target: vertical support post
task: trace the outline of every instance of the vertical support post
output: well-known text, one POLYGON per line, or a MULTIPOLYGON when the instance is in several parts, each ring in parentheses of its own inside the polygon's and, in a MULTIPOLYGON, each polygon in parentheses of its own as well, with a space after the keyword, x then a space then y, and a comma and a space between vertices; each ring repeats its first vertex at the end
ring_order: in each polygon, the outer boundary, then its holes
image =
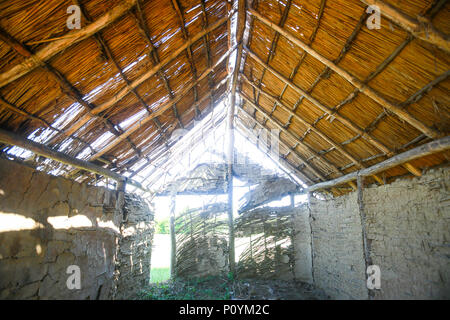
POLYGON ((238 0, 238 16, 236 37, 236 41, 238 45, 238 49, 236 63, 234 68, 231 88, 230 101, 228 112, 227 124, 228 130, 229 140, 227 156, 228 200, 228 213, 229 235, 229 259, 230 271, 234 277, 235 273, 235 247, 234 234, 233 211, 233 173, 234 151, 234 119, 236 100, 236 90, 242 56, 243 46, 243 37, 245 26, 246 11, 245 6, 245 0, 238 0))
MULTIPOLYGON (((367 242, 366 221, 363 198, 363 187, 364 189, 363 181, 363 177, 358 174, 357 177, 357 199, 360 217, 361 221, 362 232, 362 236, 363 252, 365 261, 365 265, 366 271, 368 266, 372 265, 372 260, 371 262, 369 247, 367 242)), ((369 299, 374 298, 372 293, 368 288, 368 293, 369 299)))
MULTIPOLYGON (((232 117, 228 124, 229 136, 228 161, 227 169, 228 189, 228 216, 229 238, 229 263, 230 271, 234 278, 235 272, 235 245, 234 232, 233 209, 233 169, 234 147, 234 127, 233 125, 234 111, 230 111, 231 117, 232 117)), ((230 110, 235 109, 230 106, 230 110)))
POLYGON ((308 191, 307 196, 307 200, 309 216, 310 231, 311 233, 310 237, 311 257, 311 271, 312 281, 313 285, 315 283, 314 268, 314 253, 313 230, 312 223, 313 219, 312 215, 311 202, 312 193, 308 191))
POLYGON ((125 180, 121 180, 117 181, 117 193, 116 210, 118 211, 121 218, 120 224, 122 224, 122 222, 126 221, 127 218, 124 209, 125 202, 124 197, 126 182, 125 180))
POLYGON ((174 279, 176 275, 175 269, 176 263, 176 244, 175 223, 175 213, 176 197, 176 193, 172 192, 171 194, 170 201, 170 222, 169 230, 170 228, 171 248, 171 252, 170 269, 171 279, 174 279))

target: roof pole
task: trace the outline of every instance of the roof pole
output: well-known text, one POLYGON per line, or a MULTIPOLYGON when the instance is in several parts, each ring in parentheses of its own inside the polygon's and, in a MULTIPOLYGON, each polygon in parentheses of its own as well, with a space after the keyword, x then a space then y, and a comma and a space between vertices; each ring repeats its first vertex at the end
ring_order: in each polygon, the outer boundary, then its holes
POLYGON ((236 41, 238 48, 235 67, 233 71, 230 100, 229 106, 227 123, 229 143, 228 144, 227 160, 228 198, 228 213, 229 235, 229 267, 233 278, 235 274, 235 253, 233 213, 233 173, 234 151, 234 119, 236 100, 236 89, 243 49, 243 34, 245 26, 245 18, 246 14, 245 9, 245 0, 238 0, 238 16, 236 37, 236 41))

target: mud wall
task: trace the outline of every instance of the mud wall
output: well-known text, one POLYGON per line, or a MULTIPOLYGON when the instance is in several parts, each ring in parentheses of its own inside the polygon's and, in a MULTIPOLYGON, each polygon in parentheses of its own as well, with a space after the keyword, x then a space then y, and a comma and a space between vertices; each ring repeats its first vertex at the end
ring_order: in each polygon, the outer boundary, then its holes
POLYGON ((400 179, 388 185, 367 187, 363 189, 363 209, 366 219, 362 221, 356 192, 332 199, 322 200, 311 197, 309 205, 300 206, 295 219, 296 233, 294 244, 296 251, 296 279, 308 282, 308 267, 311 271, 310 276, 316 285, 324 290, 333 299, 369 299, 369 291, 366 286, 365 261, 363 251, 362 223, 365 223, 370 264, 379 266, 381 273, 381 289, 371 290, 370 295, 375 299, 450 299, 450 172, 448 167, 428 171, 421 177, 400 179), (312 250, 312 260, 308 260, 308 242, 312 250), (306 217, 310 214, 309 225, 306 217))
MULTIPOLYGON (((128 220, 123 222, 123 212, 126 211, 128 200, 118 202, 118 193, 105 188, 90 186, 59 177, 51 176, 15 162, 0 159, 0 299, 111 299, 126 296, 127 287, 119 285, 126 273, 119 268, 124 256, 125 238, 141 233, 140 228, 131 230, 127 228, 129 223, 136 216, 149 221, 154 220, 151 212, 141 199, 134 199, 134 203, 139 202, 145 209, 136 210, 136 205, 128 205, 128 220), (78 266, 80 273, 80 288, 68 289, 67 280, 74 272, 67 273, 69 266, 78 266)), ((140 257, 144 254, 137 245, 129 250, 130 255, 140 257)), ((128 271, 128 276, 138 272, 136 268, 128 271)), ((151 237, 148 233, 144 241, 151 242, 151 237)), ((143 264, 142 271, 146 270, 147 265, 143 264)), ((151 226, 145 225, 151 230, 151 226)))

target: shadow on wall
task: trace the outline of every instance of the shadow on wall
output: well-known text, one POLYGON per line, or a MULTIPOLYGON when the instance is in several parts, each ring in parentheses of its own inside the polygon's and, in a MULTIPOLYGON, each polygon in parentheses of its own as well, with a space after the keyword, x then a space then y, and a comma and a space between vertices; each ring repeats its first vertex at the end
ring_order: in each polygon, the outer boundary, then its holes
POLYGON ((128 220, 122 222, 122 214, 116 208, 116 191, 90 186, 59 177, 53 177, 17 163, 0 158, 0 299, 107 299, 129 296, 127 290, 137 290, 124 284, 129 277, 137 277, 144 283, 149 277, 149 272, 145 272, 145 267, 150 265, 150 256, 153 227, 151 211, 141 198, 133 195, 125 195, 124 209, 128 220), (74 273, 67 273, 67 267, 77 265, 80 271, 80 289, 68 289, 67 280, 74 273))
POLYGON ((119 234, 119 218, 115 210, 115 192, 102 188, 88 186, 58 177, 53 177, 10 161, 1 160, 0 167, 0 262, 0 299, 102 299, 111 298, 114 269, 114 258, 116 251, 116 239, 119 234), (80 289, 69 289, 66 283, 69 276, 66 269, 73 264, 80 268, 80 289))

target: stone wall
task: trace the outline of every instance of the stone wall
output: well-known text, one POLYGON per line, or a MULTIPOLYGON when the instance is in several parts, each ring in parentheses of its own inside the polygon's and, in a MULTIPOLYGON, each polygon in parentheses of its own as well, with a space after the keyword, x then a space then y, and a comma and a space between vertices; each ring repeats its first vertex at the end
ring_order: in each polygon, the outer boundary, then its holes
MULTIPOLYGON (((103 188, 90 186, 59 177, 51 176, 15 162, 0 159, 0 299, 113 299, 116 292, 121 297, 121 291, 117 290, 113 275, 119 281, 116 264, 119 244, 125 231, 122 224, 122 214, 117 202, 117 192, 103 188), (69 290, 66 284, 68 278, 67 269, 71 264, 80 267, 81 289, 69 290)), ((128 219, 136 213, 132 209, 128 219)), ((143 216, 137 209, 136 215, 143 216)), ((124 238, 130 235, 128 231, 124 238)))

